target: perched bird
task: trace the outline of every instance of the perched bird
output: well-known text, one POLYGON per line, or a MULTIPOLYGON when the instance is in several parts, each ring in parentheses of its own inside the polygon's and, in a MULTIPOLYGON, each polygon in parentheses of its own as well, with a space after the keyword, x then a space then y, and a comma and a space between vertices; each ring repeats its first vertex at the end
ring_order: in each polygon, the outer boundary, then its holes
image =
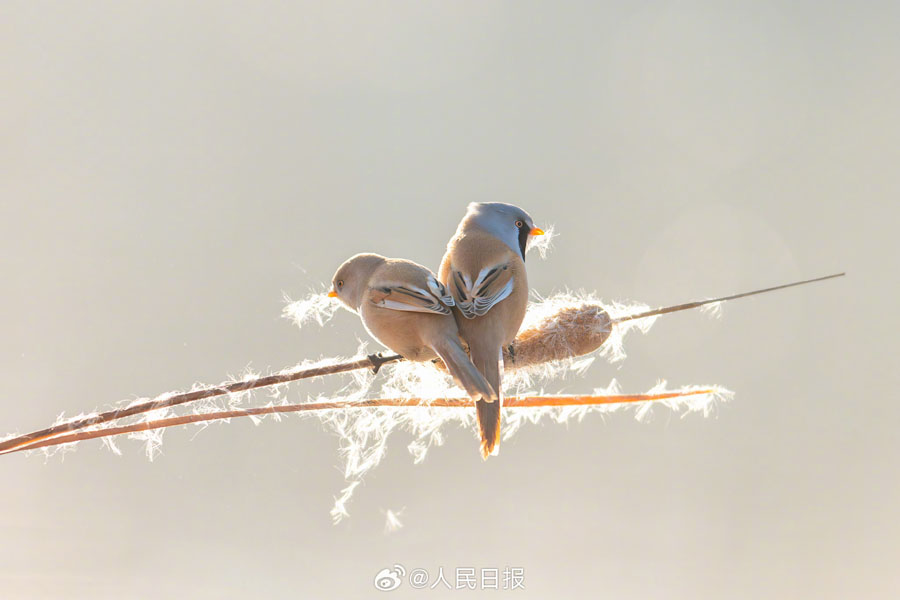
POLYGON ((367 331, 382 344, 407 359, 415 361, 427 361, 438 357, 442 359, 451 374, 473 400, 487 396, 494 397, 493 389, 471 362, 461 342, 456 322, 450 311, 455 301, 431 271, 421 265, 407 260, 387 258, 376 254, 357 254, 342 264, 334 275, 329 296, 336 297, 352 310, 358 313, 367 331))
POLYGON ((500 427, 502 348, 513 341, 525 315, 528 293, 528 287, 524 261, 528 242, 531 236, 544 234, 525 211, 513 205, 501 203, 472 203, 448 246, 439 271, 440 280, 449 290, 455 304, 455 314, 461 337, 467 343, 471 360, 493 388, 494 397, 484 396, 476 402, 482 457, 487 458, 499 441, 500 427))

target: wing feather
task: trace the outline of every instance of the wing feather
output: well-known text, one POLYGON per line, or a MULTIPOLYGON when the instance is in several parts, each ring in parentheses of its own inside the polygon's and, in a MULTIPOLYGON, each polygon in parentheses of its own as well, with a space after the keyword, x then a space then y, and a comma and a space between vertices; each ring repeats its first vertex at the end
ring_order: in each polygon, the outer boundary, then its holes
POLYGON ((454 301, 442 284, 429 275, 427 282, 427 290, 408 283, 391 282, 381 283, 376 287, 371 288, 368 293, 368 300, 373 304, 380 307, 395 310, 427 313, 450 314, 450 306, 454 306, 454 301))
POLYGON ((471 319, 485 314, 494 306, 509 296, 513 291, 514 283, 508 262, 487 267, 481 270, 473 282, 469 276, 456 269, 452 269, 453 277, 453 294, 456 305, 464 317, 471 319))

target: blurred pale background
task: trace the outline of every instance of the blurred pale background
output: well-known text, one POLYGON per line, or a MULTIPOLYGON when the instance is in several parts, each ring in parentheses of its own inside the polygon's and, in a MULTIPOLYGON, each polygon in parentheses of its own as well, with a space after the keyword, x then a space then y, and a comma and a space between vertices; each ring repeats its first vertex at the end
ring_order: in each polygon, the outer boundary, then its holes
MULTIPOLYGON (((350 502, 351 518, 334 527, 327 512, 343 483, 334 438, 312 419, 169 431, 160 458, 150 463, 137 443, 124 441, 120 458, 91 441, 63 459, 17 455, 0 458, 0 595, 4 598, 355 598, 372 596, 375 571, 397 562, 409 568, 523 566, 526 589, 516 597, 695 598, 890 598, 900 594, 900 451, 896 335, 900 113, 900 11, 896 2, 582 3, 487 2, 229 3, 28 2, 3 2, 0 20, 0 203, 0 431, 31 430, 69 414, 241 372, 353 351, 364 332, 347 312, 327 328, 299 331, 280 317, 283 291, 297 298, 327 280, 346 256, 365 249, 436 265, 468 201, 514 201, 560 233, 549 259, 529 258, 531 285, 542 294, 569 287, 660 305, 846 270, 848 278, 726 305, 721 321, 695 312, 666 317, 646 336, 629 337, 629 358, 619 367, 597 362, 584 377, 558 384, 567 392, 589 391, 616 376, 626 391, 643 392, 661 378, 673 385, 717 383, 737 392, 712 418, 675 418, 659 407, 648 424, 625 414, 525 429, 487 464, 477 456, 473 433, 454 428, 422 465, 413 465, 402 434, 350 502), (404 529, 386 536, 383 510, 403 508, 404 529)), ((402 587, 394 597, 442 596, 402 587)), ((309 388, 300 384, 290 394, 299 401, 309 388)))

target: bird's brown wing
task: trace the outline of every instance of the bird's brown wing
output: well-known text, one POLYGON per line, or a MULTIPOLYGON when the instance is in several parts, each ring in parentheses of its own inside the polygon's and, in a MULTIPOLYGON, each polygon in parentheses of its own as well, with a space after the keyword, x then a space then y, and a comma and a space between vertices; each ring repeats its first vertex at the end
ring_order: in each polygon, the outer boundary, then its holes
POLYGON ((429 277, 424 288, 407 282, 402 283, 389 281, 378 282, 370 288, 367 294, 368 301, 379 307, 396 310, 450 315, 450 307, 454 305, 454 300, 443 285, 433 277, 429 277))
POLYGON ((483 268, 476 274, 472 275, 451 266, 450 278, 448 282, 448 286, 459 310, 464 317, 471 319, 485 314, 495 305, 506 298, 512 293, 514 285, 513 272, 508 262, 501 262, 483 268))

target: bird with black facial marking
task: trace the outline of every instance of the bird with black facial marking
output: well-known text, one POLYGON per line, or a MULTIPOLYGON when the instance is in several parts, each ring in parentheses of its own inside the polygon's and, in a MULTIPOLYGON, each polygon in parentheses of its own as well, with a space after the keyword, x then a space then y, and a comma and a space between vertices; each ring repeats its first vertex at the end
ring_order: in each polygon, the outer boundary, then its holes
POLYGON ((498 445, 500 434, 500 410, 502 402, 502 348, 512 343, 523 321, 527 304, 528 286, 524 260, 529 241, 532 236, 545 234, 535 226, 529 214, 515 205, 500 203, 472 203, 449 243, 439 271, 440 280, 447 288, 454 301, 454 311, 461 336, 468 346, 471 361, 493 388, 493 397, 486 395, 476 401, 482 456, 486 459, 498 445))
POLYGON ((453 298, 430 270, 412 261, 388 258, 375 254, 357 254, 341 265, 334 275, 329 296, 335 297, 360 316, 366 330, 383 345, 407 359, 414 361, 427 361, 438 357, 443 360, 449 372, 473 400, 494 394, 493 389, 469 359, 459 337, 458 327, 450 311, 454 304, 453 298))

